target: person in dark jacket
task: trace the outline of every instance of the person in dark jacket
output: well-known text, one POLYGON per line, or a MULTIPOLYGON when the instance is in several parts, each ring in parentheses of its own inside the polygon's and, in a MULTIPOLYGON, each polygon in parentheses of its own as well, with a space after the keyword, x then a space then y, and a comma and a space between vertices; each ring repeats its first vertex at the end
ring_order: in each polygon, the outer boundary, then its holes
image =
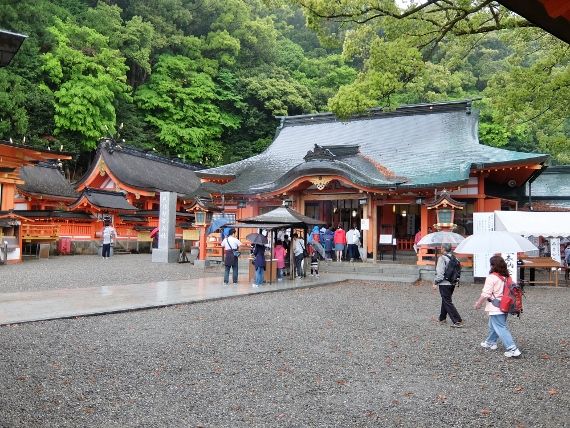
POLYGON ((265 249, 264 245, 256 244, 253 250, 254 261, 253 262, 255 269, 255 280, 251 287, 258 287, 262 285, 264 280, 265 262, 265 249))
POLYGON ((463 321, 455 306, 452 301, 452 297, 456 284, 452 284, 447 280, 444 277, 447 265, 452 255, 452 246, 448 243, 444 243, 442 246, 442 250, 443 254, 438 258, 433 286, 435 290, 438 286, 442 301, 439 319, 440 323, 445 324, 448 315, 452 322, 451 327, 455 327, 458 328, 463 327, 463 321))
POLYGON ((334 232, 331 227, 324 232, 324 236, 323 240, 326 257, 326 260, 332 260, 333 256, 334 234, 334 232))

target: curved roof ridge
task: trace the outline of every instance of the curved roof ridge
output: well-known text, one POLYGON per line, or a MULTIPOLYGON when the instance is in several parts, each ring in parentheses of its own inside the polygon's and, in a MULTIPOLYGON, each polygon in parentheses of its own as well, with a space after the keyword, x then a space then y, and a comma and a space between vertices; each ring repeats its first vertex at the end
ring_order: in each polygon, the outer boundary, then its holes
POLYGON ((471 111, 471 106, 473 99, 467 99, 465 100, 451 101, 435 103, 422 103, 418 104, 402 105, 392 109, 381 107, 372 108, 363 113, 354 115, 346 119, 340 119, 332 112, 327 112, 290 116, 276 116, 281 122, 280 128, 298 125, 305 125, 313 123, 338 122, 345 122, 375 119, 383 117, 389 117, 409 115, 428 114, 464 110, 469 114, 471 111))

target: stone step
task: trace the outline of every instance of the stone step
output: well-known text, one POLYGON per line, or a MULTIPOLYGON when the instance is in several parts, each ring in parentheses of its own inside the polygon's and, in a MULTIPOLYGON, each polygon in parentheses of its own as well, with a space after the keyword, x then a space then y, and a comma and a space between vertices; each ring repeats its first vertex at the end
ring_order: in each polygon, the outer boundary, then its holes
POLYGON ((346 272, 367 273, 372 274, 377 273, 392 274, 390 273, 409 274, 413 274, 418 275, 418 266, 414 265, 387 265, 379 263, 375 264, 361 263, 355 263, 351 264, 345 263, 337 264, 339 263, 321 263, 320 267, 323 271, 332 272, 346 272))

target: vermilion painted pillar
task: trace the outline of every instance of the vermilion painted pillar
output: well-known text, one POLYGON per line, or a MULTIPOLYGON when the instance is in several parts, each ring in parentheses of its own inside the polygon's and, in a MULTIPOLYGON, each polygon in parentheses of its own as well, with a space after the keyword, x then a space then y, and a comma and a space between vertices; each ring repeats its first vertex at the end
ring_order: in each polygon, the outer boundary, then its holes
POLYGON ((198 259, 201 260, 206 260, 206 250, 207 246, 206 237, 206 226, 199 226, 199 255, 198 259))
POLYGON ((429 216, 428 212, 427 207, 426 205, 422 204, 420 208, 421 208, 421 219, 420 221, 421 225, 420 230, 421 228, 421 235, 424 236, 427 234, 427 230, 429 226, 429 216))

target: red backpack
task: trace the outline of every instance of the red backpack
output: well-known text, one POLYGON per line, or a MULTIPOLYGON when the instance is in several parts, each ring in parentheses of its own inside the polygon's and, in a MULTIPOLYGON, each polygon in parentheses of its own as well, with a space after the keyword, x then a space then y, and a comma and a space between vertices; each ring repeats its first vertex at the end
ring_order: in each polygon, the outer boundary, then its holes
POLYGON ((501 279, 504 283, 503 294, 500 301, 499 308, 502 312, 520 317, 520 315, 523 311, 523 303, 522 301, 524 293, 521 286, 518 284, 513 282, 511 277, 505 278, 497 274, 501 279))

